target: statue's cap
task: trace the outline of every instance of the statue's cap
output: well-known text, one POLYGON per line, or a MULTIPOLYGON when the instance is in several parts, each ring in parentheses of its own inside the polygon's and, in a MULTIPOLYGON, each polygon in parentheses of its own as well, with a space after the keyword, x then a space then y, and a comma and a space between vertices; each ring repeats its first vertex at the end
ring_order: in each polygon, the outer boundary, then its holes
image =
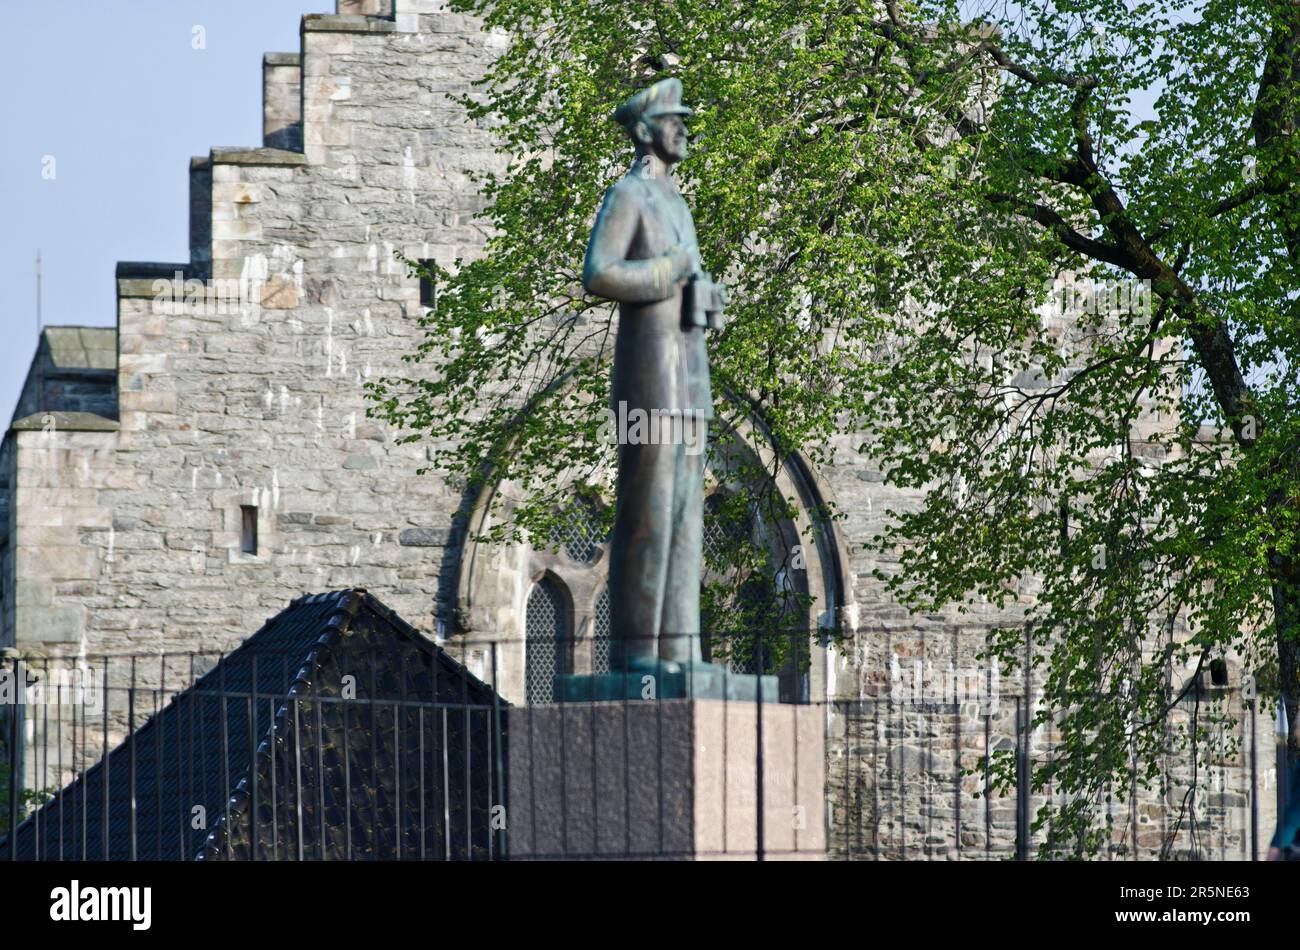
POLYGON ((682 84, 678 78, 665 78, 637 92, 618 107, 613 116, 614 120, 626 128, 631 128, 641 118, 652 118, 669 114, 690 115, 693 111, 688 107, 681 104, 682 92, 682 84))

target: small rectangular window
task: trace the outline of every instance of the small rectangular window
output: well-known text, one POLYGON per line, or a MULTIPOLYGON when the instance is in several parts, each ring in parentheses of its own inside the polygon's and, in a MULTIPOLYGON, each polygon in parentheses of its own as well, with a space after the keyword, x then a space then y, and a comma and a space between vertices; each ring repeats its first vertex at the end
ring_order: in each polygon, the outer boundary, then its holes
POLYGON ((257 518, 258 508, 254 506, 241 506, 241 549, 243 553, 256 555, 258 551, 257 518))
MULTIPOLYGON (((421 306, 426 309, 434 309, 436 304, 436 284, 428 275, 421 275, 419 279, 419 296, 421 306)), ((432 271, 435 261, 427 259, 418 261, 422 268, 432 271)))

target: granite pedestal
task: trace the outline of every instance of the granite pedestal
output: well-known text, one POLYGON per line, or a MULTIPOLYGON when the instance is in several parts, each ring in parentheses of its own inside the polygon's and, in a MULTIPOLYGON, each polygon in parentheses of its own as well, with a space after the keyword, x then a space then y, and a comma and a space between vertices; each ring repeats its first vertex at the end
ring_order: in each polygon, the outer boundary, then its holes
POLYGON ((824 714, 819 707, 700 699, 672 699, 655 701, 579 702, 508 709, 507 823, 510 859, 754 859, 759 855, 760 825, 763 856, 768 859, 822 859, 826 850, 824 714), (757 774, 760 709, 762 729, 761 785, 757 774))

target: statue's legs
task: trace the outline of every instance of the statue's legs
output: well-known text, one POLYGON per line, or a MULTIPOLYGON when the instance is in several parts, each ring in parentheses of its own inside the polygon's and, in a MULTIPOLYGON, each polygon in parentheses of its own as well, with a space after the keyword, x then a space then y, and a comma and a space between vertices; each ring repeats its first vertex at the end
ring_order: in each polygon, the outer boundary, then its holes
POLYGON ((610 549, 611 670, 628 670, 634 661, 652 662, 656 659, 699 659, 699 591, 702 557, 702 492, 703 454, 689 454, 687 444, 628 444, 620 445, 616 518, 610 549))
POLYGON ((675 468, 673 529, 658 645, 659 659, 682 662, 702 660, 700 637, 700 594, 702 570, 703 500, 703 453, 689 454, 684 446, 678 446, 675 468))
POLYGON ((615 522, 610 547, 609 585, 611 614, 611 669, 616 672, 628 669, 634 660, 651 661, 655 656, 668 566, 674 479, 675 445, 625 444, 619 446, 615 522))

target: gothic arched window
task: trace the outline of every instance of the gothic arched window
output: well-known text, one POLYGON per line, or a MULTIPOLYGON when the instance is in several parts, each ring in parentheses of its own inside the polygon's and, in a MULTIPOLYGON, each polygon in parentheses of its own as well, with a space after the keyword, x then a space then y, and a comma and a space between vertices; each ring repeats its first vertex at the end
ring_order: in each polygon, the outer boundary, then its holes
POLYGON ((600 545, 609 542, 609 532, 601 527, 600 514, 594 502, 590 498, 578 496, 563 511, 563 519, 551 532, 551 543, 554 549, 563 551, 568 558, 579 563, 588 563, 595 559, 600 545))
POLYGON ((738 517, 736 513, 728 508, 729 495, 721 490, 715 490, 705 497, 703 521, 703 552, 706 563, 714 563, 724 560, 727 552, 745 541, 750 535, 752 518, 748 516, 738 517))
POLYGON ((548 703, 554 701, 555 676, 572 672, 572 637, 569 607, 565 593, 557 581, 548 576, 537 581, 528 597, 525 614, 525 656, 526 702, 531 703, 548 703))
POLYGON ((595 602, 593 622, 592 673, 597 674, 610 672, 610 598, 609 589, 606 584, 601 590, 595 602))

